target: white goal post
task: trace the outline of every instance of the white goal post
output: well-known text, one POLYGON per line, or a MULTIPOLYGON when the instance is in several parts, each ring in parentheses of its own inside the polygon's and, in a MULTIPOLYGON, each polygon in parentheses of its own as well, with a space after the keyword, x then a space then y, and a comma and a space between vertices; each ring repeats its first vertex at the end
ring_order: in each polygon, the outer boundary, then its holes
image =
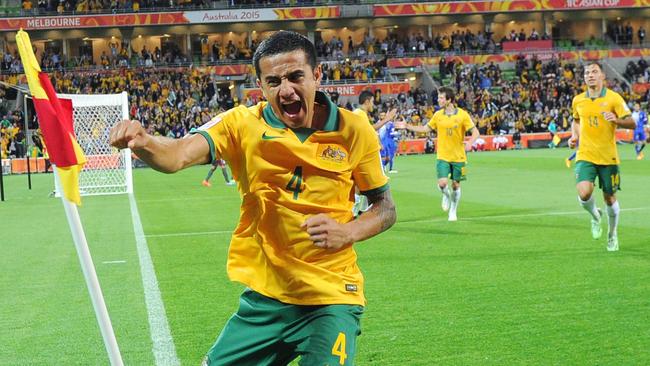
MULTIPOLYGON (((59 98, 71 99, 73 107, 73 119, 74 131, 78 142, 86 157, 87 161, 79 177, 79 188, 82 196, 133 193, 131 153, 128 148, 121 151, 109 145, 109 134, 112 127, 120 121, 129 118, 128 105, 128 95, 125 91, 119 94, 99 94, 95 95, 79 94, 58 94, 59 98)), ((59 195, 60 189, 56 186, 56 194, 59 195)))

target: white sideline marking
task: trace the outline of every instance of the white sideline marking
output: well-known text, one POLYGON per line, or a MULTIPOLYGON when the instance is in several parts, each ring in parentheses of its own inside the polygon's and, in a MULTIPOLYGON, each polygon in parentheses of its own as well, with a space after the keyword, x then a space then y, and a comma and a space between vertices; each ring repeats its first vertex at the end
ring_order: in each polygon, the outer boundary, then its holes
POLYGON ((195 232, 184 232, 178 233, 158 234, 154 234, 146 235, 146 237, 168 237, 189 236, 210 235, 228 234, 232 233, 232 230, 226 230, 224 231, 217 231, 195 232))
MULTIPOLYGON (((207 199, 204 197, 191 197, 187 198, 173 198, 151 199, 145 199, 139 201, 142 203, 157 203, 162 202, 185 201, 204 201, 207 199)), ((210 198, 215 199, 223 200, 228 198, 239 199, 239 196, 225 195, 211 195, 210 198)))
POLYGON ((101 262, 104 264, 122 264, 127 262, 124 260, 116 260, 114 261, 107 261, 101 262))
MULTIPOLYGON (((461 217, 458 221, 477 221, 495 219, 511 218, 530 217, 551 216, 574 215, 586 213, 582 210, 578 211, 554 212, 531 213, 527 214, 500 215, 468 217, 466 218, 461 217)), ((225 231, 215 231, 193 232, 187 232, 163 234, 155 234, 147 235, 147 237, 169 237, 188 236, 211 235, 229 234, 233 232, 230 229, 225 231)), ((436 218, 420 220, 408 220, 396 222, 396 225, 403 224, 421 223, 430 222, 446 222, 447 218, 441 217, 440 218, 436 218)), ((640 207, 636 208, 624 208, 620 211, 638 211, 649 210, 650 207, 640 207)))
POLYGON ((129 194, 129 197, 132 219, 141 271, 148 316, 149 324, 153 346, 153 352, 156 365, 181 365, 177 355, 169 327, 162 299, 150 254, 148 248, 136 202, 133 194, 129 194))
MULTIPOLYGON (((501 215, 466 217, 467 218, 460 217, 458 221, 477 221, 495 219, 511 218, 530 217, 551 216, 574 215, 586 213, 583 209, 579 211, 553 212, 532 213, 526 214, 501 215)), ((419 223, 430 222, 447 221, 447 219, 443 217, 439 218, 427 219, 421 220, 417 220, 397 222, 396 224, 401 224, 419 223)), ((646 210, 650 209, 650 207, 640 207, 636 208, 624 208, 619 211, 639 211, 646 210)), ((602 215, 607 215, 604 211, 602 215)))

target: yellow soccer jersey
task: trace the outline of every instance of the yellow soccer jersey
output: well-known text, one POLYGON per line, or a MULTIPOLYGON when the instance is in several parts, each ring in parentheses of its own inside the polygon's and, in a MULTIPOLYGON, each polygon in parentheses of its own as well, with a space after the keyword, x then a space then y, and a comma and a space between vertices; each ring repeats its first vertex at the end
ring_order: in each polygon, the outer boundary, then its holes
POLYGON ((446 115, 444 109, 438 110, 427 124, 429 127, 437 132, 437 159, 449 162, 467 162, 465 150, 464 139, 466 132, 475 127, 469 114, 460 108, 456 108, 454 115, 446 115))
POLYGON ((367 112, 360 108, 355 108, 352 113, 360 117, 364 118, 365 121, 369 123, 368 124, 372 125, 372 123, 369 118, 369 116, 367 112))
POLYGON ((572 111, 574 119, 579 122, 579 145, 577 153, 576 161, 587 161, 599 165, 615 165, 620 163, 618 152, 616 146, 616 124, 606 121, 603 115, 604 112, 612 112, 619 118, 624 118, 632 114, 631 113, 624 100, 620 95, 604 87, 601 93, 597 98, 588 98, 586 91, 574 97, 572 104, 572 111))
POLYGON ((334 252, 316 247, 301 226, 308 217, 321 213, 327 214, 342 223, 351 221, 355 185, 363 192, 379 192, 388 189, 387 179, 382 170, 379 154, 380 147, 373 129, 369 124, 361 122, 358 116, 344 109, 338 108, 321 92, 317 92, 316 102, 329 105, 329 118, 323 130, 302 129, 294 130, 285 127, 265 101, 249 108, 240 106, 219 115, 196 131, 206 137, 212 151, 212 157, 221 156, 227 161, 237 182, 242 199, 240 219, 231 239, 227 268, 231 280, 240 282, 260 293, 286 303, 306 305, 337 304, 365 304, 363 289, 364 280, 356 261, 356 253, 350 244, 334 252))

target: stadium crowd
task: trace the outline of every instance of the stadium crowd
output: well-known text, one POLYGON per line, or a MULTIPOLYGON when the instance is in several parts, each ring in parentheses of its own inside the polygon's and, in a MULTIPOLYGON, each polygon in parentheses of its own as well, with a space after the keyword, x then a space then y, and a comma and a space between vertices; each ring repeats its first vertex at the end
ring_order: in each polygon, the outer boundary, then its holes
MULTIPOLYGON (((350 35, 345 42, 339 36, 333 36, 327 40, 318 38, 315 43, 319 60, 327 62, 336 61, 343 63, 361 64, 374 63, 385 64, 386 57, 427 56, 450 56, 464 54, 492 54, 501 52, 501 45, 506 41, 520 41, 549 39, 549 35, 545 33, 541 35, 533 28, 528 34, 522 29, 518 32, 511 28, 510 33, 496 42, 492 33, 479 31, 475 33, 468 29, 439 34, 430 37, 414 32, 407 34, 392 32, 382 39, 376 38, 367 34, 360 42, 355 42, 350 35)), ((210 41, 207 37, 200 40, 201 45, 200 54, 190 55, 183 52, 178 44, 167 38, 161 39, 161 45, 150 49, 145 46, 137 50, 127 41, 109 40, 107 50, 102 50, 100 56, 93 56, 92 47, 81 47, 79 56, 65 57, 59 49, 48 49, 36 52, 42 68, 47 70, 108 68, 123 67, 185 66, 201 64, 214 64, 250 61, 260 40, 222 42, 218 40, 210 41)), ((22 69, 16 51, 0 51, 0 73, 20 73, 22 69)), ((588 40, 571 40, 577 47, 589 47, 598 40, 592 38, 588 40)))
POLYGON ((629 61, 623 74, 623 75, 628 81, 632 83, 636 82, 647 83, 650 79, 650 68, 648 62, 642 58, 637 61, 629 61))
MULTIPOLYGON (((22 0, 21 5, 23 15, 52 14, 67 14, 71 13, 80 14, 85 14, 115 12, 137 12, 141 10, 151 10, 184 9, 191 8, 202 9, 221 8, 224 6, 211 0, 22 0)), ((294 1, 274 0, 230 0, 226 4, 233 7, 239 7, 243 5, 254 6, 261 6, 276 5, 287 6, 291 5, 298 6, 304 6, 318 4, 332 4, 331 0, 325 1, 311 0, 307 1, 301 0, 294 1)))
MULTIPOLYGON (((546 40, 551 38, 547 33, 541 34, 534 29, 528 35, 522 30, 518 32, 513 29, 496 43, 489 32, 456 31, 449 34, 438 34, 431 38, 424 37, 420 34, 409 36, 403 39, 396 36, 381 42, 372 43, 376 50, 380 50, 385 53, 389 52, 397 54, 404 53, 444 52, 451 51, 458 53, 482 50, 491 53, 496 51, 499 43, 505 41, 546 40)), ((202 9, 219 8, 224 6, 211 0, 21 0, 22 15, 55 14, 86 14, 114 12, 137 12, 141 10, 166 9, 182 9, 193 8, 202 9)), ((646 29, 642 26, 635 30, 630 22, 619 21, 607 23, 606 35, 616 44, 624 46, 633 44, 635 36, 639 45, 643 45, 646 37, 646 29)), ((233 7, 250 6, 302 6, 338 3, 334 0, 296 0, 292 1, 280 0, 229 0, 225 5, 233 7)), ((341 40, 336 38, 327 43, 333 43, 329 52, 323 52, 323 57, 336 57, 337 51, 337 43, 339 49, 343 49, 341 40)), ((370 52, 368 42, 363 42, 365 47, 357 45, 348 48, 349 55, 356 51, 363 52, 370 52)))
MULTIPOLYGON (((457 105, 469 112, 483 135, 504 133, 545 132, 551 122, 556 123, 558 131, 569 130, 572 120, 570 110, 572 97, 583 90, 582 66, 555 58, 544 62, 534 57, 528 58, 521 55, 516 63, 514 70, 503 71, 498 64, 486 63, 478 65, 460 64, 451 59, 442 59, 440 66, 441 82, 450 84, 457 89, 457 105)), ((127 91, 130 97, 130 116, 144 123, 152 134, 180 138, 191 129, 201 125, 217 114, 240 104, 251 106, 256 101, 249 98, 240 101, 233 96, 227 84, 218 84, 212 75, 198 68, 152 68, 140 67, 81 72, 56 71, 51 74, 54 86, 61 93, 105 94, 127 91)), ((416 125, 427 122, 437 109, 437 93, 427 93, 421 88, 414 88, 409 92, 390 97, 383 96, 375 90, 375 108, 373 118, 378 118, 378 114, 391 108, 398 108, 396 120, 416 125)), ((355 64, 356 60, 324 64, 324 80, 339 80, 350 78, 362 81, 374 79, 385 71, 380 63, 355 64)), ((3 156, 18 156, 34 149, 29 146, 17 147, 16 143, 24 134, 20 131, 22 111, 0 110, 4 130, 2 150, 3 156)), ((650 92, 640 95, 633 94, 625 85, 614 78, 609 86, 630 101, 648 102, 650 92)), ((353 110, 356 101, 348 99, 342 106, 353 110)), ((413 132, 403 131, 401 139, 418 137, 413 132)), ((3 81, 15 83, 16 75, 3 75, 3 81)), ((333 99, 337 102, 344 99, 334 95, 333 99)))
POLYGON ((635 32, 637 37, 636 41, 639 45, 643 45, 645 42, 646 34, 646 30, 642 25, 635 31, 634 27, 628 22, 624 24, 623 21, 619 21, 615 23, 608 23, 606 31, 607 36, 613 41, 617 44, 623 46, 632 46, 635 42, 634 38, 635 32))
MULTIPOLYGON (((554 56, 550 61, 543 62, 534 56, 530 58, 520 54, 515 66, 514 74, 507 78, 503 74, 499 66, 493 63, 478 65, 464 65, 441 59, 440 76, 454 85, 458 91, 458 105, 472 113, 482 134, 493 134, 499 131, 541 132, 546 131, 550 122, 555 121, 560 131, 569 129, 572 121, 571 110, 571 102, 573 97, 584 89, 582 65, 563 61, 554 56)), ((648 102, 648 93, 641 95, 634 94, 626 84, 617 79, 611 79, 609 87, 631 101, 648 102)))
POLYGON ((362 58, 377 55, 393 55, 397 57, 403 57, 407 54, 432 54, 444 52, 450 52, 455 54, 484 52, 493 53, 499 49, 491 33, 480 31, 476 34, 469 30, 458 30, 451 33, 437 34, 431 38, 420 33, 411 33, 407 35, 401 35, 397 33, 390 33, 383 39, 378 39, 366 34, 363 40, 356 44, 350 35, 344 45, 342 38, 335 36, 326 41, 320 39, 316 41, 317 52, 319 57, 332 60, 337 60, 351 56, 362 58))
POLYGON ((202 0, 22 0, 22 10, 24 15, 51 14, 57 13, 60 14, 68 13, 85 14, 115 12, 137 12, 141 9, 150 9, 187 8, 191 7, 202 8, 207 8, 211 7, 212 1, 202 0))

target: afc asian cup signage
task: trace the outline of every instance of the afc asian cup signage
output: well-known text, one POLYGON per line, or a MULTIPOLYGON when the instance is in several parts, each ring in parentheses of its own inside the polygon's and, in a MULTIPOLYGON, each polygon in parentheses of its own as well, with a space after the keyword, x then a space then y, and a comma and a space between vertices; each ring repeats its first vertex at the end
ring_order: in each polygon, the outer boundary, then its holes
POLYGON ((616 7, 620 5, 621 0, 566 0, 566 8, 601 8, 616 7))

